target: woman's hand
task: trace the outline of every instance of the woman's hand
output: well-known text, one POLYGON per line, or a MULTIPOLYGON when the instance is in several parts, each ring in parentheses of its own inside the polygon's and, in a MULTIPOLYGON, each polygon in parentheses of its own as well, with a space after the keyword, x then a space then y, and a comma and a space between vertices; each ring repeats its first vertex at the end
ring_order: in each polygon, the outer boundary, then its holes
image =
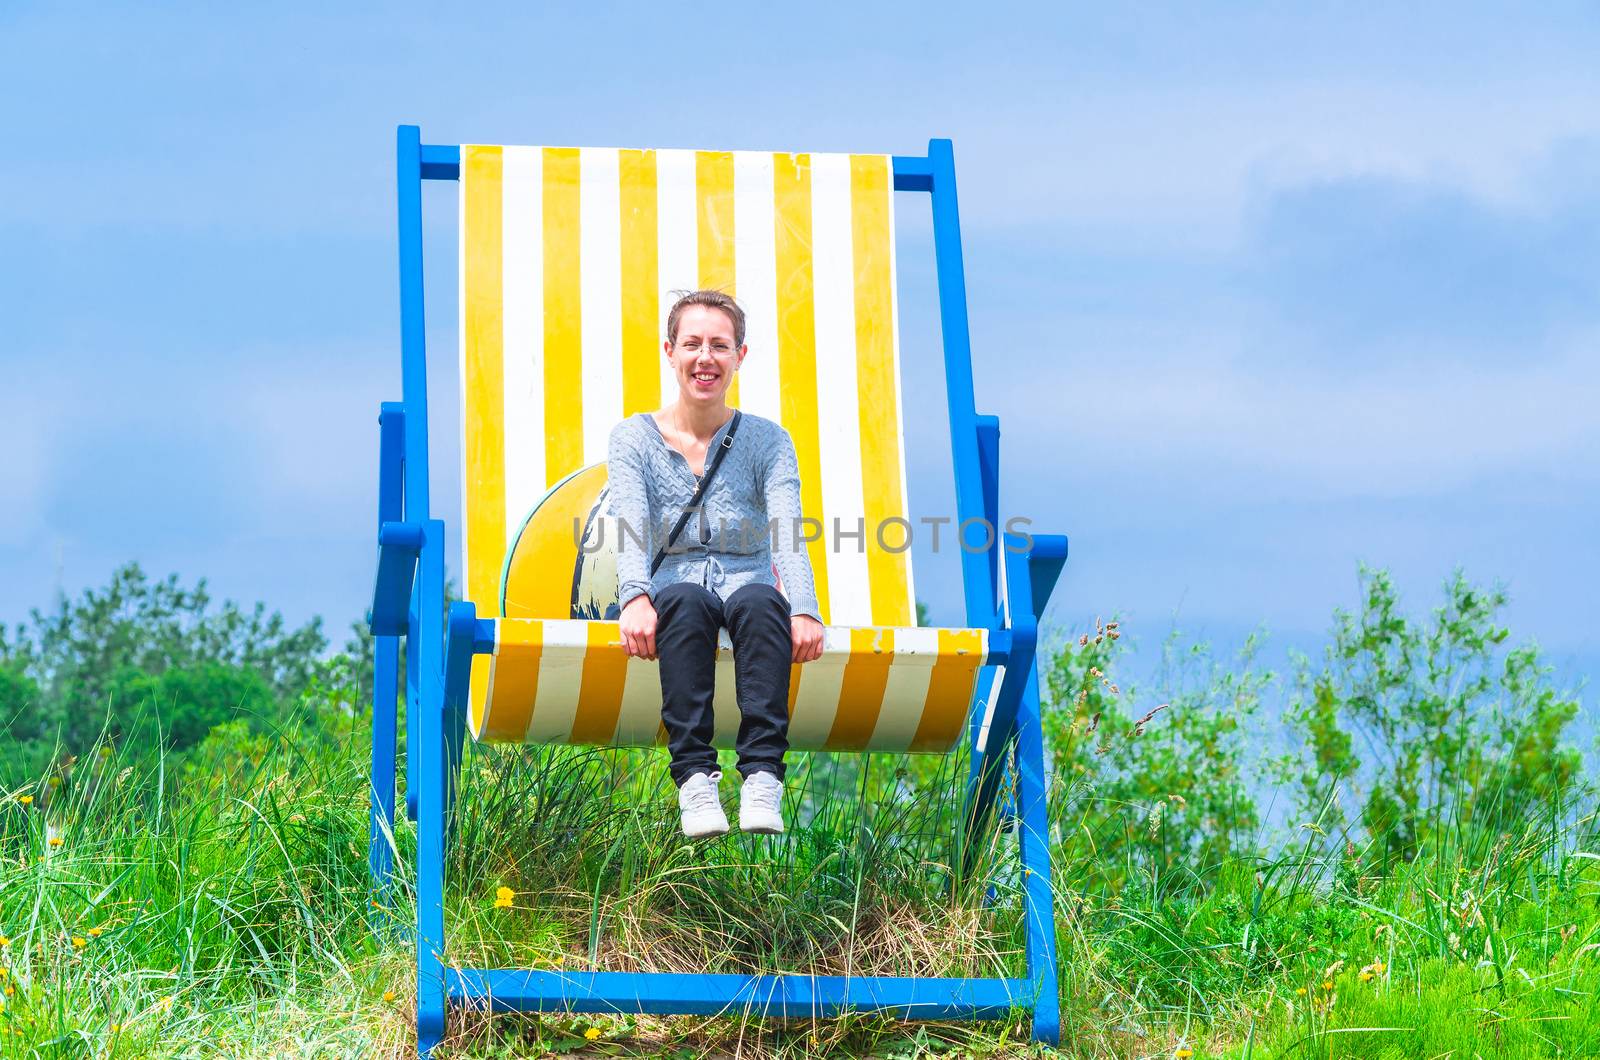
POLYGON ((801 663, 812 661, 820 657, 823 643, 823 625, 816 619, 806 615, 796 615, 791 618, 792 641, 793 645, 792 662, 801 663))
POLYGON ((628 655, 653 660, 657 658, 656 635, 657 613, 648 595, 642 594, 633 598, 623 609, 620 616, 620 627, 623 638, 625 650, 628 655))

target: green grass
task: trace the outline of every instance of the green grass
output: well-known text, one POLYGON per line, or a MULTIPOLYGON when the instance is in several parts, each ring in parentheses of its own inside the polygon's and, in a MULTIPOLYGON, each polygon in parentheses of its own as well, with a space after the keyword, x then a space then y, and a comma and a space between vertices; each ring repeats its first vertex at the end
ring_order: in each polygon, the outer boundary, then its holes
MULTIPOLYGON (((366 879, 366 749, 358 729, 254 736, 227 726, 181 764, 99 747, 44 779, 0 794, 0 966, 5 969, 0 1055, 23 1057, 403 1056, 411 1050, 412 957, 401 936, 371 931, 374 917, 410 921, 411 828, 396 835, 401 875, 390 910, 372 909, 366 879)), ((1202 1057, 1600 1056, 1600 876, 1591 818, 1553 812, 1506 835, 1440 827, 1414 860, 1385 867, 1358 848, 1330 857, 1309 841, 1265 857, 1233 857, 1201 869, 1159 874, 1101 858, 1095 838, 1116 808, 1064 787, 1053 792, 1064 1039, 1061 1054, 1076 1057, 1202 1057)), ((1019 975, 1024 968, 1018 883, 1006 833, 992 832, 983 872, 964 880, 950 874, 963 758, 792 756, 786 837, 682 841, 662 752, 486 747, 469 754, 446 906, 451 963, 618 969, 936 975, 1019 975), (511 909, 493 904, 500 886, 515 892, 511 909), (989 879, 998 889, 992 908, 981 901, 989 879)), ((1025 1055, 1027 1018, 971 1025, 721 1018, 541 1018, 464 1013, 455 1017, 446 1057, 510 1057, 576 1051, 598 1056, 1025 1055)))

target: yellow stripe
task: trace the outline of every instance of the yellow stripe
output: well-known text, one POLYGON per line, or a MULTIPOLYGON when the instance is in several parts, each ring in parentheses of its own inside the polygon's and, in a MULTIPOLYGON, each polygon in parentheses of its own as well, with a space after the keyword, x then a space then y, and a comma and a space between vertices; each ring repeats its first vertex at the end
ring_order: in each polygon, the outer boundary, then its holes
POLYGON ((789 719, 792 722, 801 679, 801 674, 804 664, 791 663, 789 690, 787 698, 787 710, 789 719))
POLYGON ((543 237, 546 477, 545 487, 581 466, 583 462, 580 221, 579 206, 580 169, 578 149, 543 148, 543 237))
POLYGON ((578 744, 610 744, 615 738, 622 701, 626 672, 627 656, 621 644, 620 630, 617 622, 589 622, 586 630, 587 642, 582 668, 579 699, 570 740, 578 744))
MULTIPOLYGON (((737 298, 735 281, 734 172, 733 155, 729 152, 698 151, 696 157, 697 234, 699 281, 700 288, 719 290, 737 298)), ((738 377, 734 374, 725 398, 730 406, 738 407, 738 377)))
POLYGON ((580 541, 608 475, 605 466, 596 464, 574 476, 552 495, 543 497, 511 546, 511 558, 505 566, 504 596, 506 618, 573 618, 574 577, 562 575, 577 570, 580 541))
MULTIPOLYGON (((891 183, 889 160, 883 156, 855 155, 851 159, 852 239, 854 270, 857 385, 860 396, 861 465, 867 533, 866 551, 871 599, 871 621, 873 625, 910 626, 915 624, 907 577, 909 550, 894 554, 878 546, 877 531, 889 517, 907 517, 901 486, 899 409, 896 394, 893 305, 890 264, 892 233, 890 221, 891 183)), ((893 526, 884 528, 884 540, 897 547, 909 531, 893 526)))
POLYGON ((490 673, 490 707, 482 740, 521 742, 526 736, 537 697, 544 628, 542 622, 500 622, 496 633, 501 640, 497 647, 490 673))
POLYGON ((465 422, 464 427, 467 564, 466 593, 482 617, 498 617, 498 574, 505 548, 505 509, 503 399, 502 236, 502 149, 494 146, 464 146, 462 162, 465 202, 463 226, 465 289, 463 305, 465 422))
POLYGON ((824 747, 831 751, 859 750, 865 747, 872 735, 883 706, 883 700, 894 648, 893 630, 885 628, 851 628, 851 654, 845 665, 837 715, 824 747))
POLYGON ((620 152, 621 271, 623 386, 623 416, 656 409, 660 403, 661 316, 658 285, 658 205, 655 151, 624 150, 620 152))
POLYGON ((938 629, 938 655, 934 664, 919 726, 908 748, 909 752, 946 752, 954 745, 967 718, 977 673, 983 658, 982 633, 971 629, 938 629))
MULTIPOLYGON (((822 520, 823 514, 819 437, 812 242, 811 177, 809 155, 774 155, 775 235, 781 418, 792 439, 797 453, 803 515, 822 520)), ((826 525, 821 537, 807 546, 823 623, 829 620, 826 525)))

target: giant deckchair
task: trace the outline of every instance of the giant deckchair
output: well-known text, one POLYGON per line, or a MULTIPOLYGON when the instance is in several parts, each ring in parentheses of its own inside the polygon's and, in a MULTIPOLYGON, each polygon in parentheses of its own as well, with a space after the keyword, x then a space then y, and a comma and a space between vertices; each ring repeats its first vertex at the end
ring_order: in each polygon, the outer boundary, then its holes
MULTIPOLYGON (((1055 1043, 1059 1032, 1043 747, 1034 656, 1037 620, 1067 554, 1065 537, 999 533, 998 420, 975 413, 952 144, 933 139, 926 157, 422 144, 417 127, 401 126, 397 148, 403 400, 382 405, 377 575, 370 620, 375 639, 371 872, 381 891, 392 873, 399 643, 406 638, 407 809, 417 822, 417 1026, 422 1055, 442 1038, 450 1002, 498 1010, 823 1016, 869 1010, 917 1019, 989 1018, 1031 1008, 1034 1038, 1055 1043), (609 428, 627 414, 655 408, 677 393, 660 351, 672 290, 723 288, 747 307, 751 352, 729 401, 782 424, 796 441, 805 512, 824 529, 808 546, 826 628, 823 657, 793 671, 790 740, 795 751, 948 753, 964 739, 971 748, 964 833, 975 837, 1011 774, 1025 904, 1028 974, 1017 978, 834 977, 459 968, 450 958, 443 911, 445 853, 464 739, 643 746, 661 742, 657 665, 628 657, 604 608, 607 586, 578 547, 570 515, 596 517, 609 428), (965 604, 965 629, 917 629, 908 517, 895 281, 894 192, 930 194, 959 526, 965 604), (422 180, 459 181, 463 517, 460 551, 465 598, 444 611, 445 532, 430 505, 422 240, 422 180)), ((719 659, 717 745, 730 746, 738 724, 726 634, 719 659)))

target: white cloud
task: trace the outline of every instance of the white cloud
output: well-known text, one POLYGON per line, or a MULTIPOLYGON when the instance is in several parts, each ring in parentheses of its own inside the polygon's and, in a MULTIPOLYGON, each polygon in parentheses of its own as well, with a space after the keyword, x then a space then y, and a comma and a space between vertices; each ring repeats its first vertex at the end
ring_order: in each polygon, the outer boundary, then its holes
POLYGON ((1454 372, 1449 367, 1380 369, 1356 375, 1285 370, 1264 372, 1259 363, 1215 355, 1108 357, 1093 364, 1069 363, 1050 373, 1049 384, 1067 398, 1070 410, 1060 418, 1038 416, 1038 394, 1048 384, 1034 374, 1023 387, 994 395, 1006 409, 1007 452, 1072 453, 1090 466, 1113 464, 1117 474, 1136 477, 1151 468, 1164 478, 1183 477, 1223 496, 1267 489, 1284 498, 1407 497, 1441 495, 1483 476, 1527 471, 1587 485, 1600 482, 1600 418, 1593 413, 1600 403, 1600 332, 1594 332, 1562 354, 1530 365, 1509 363, 1454 372))
POLYGON ((1076 231, 1102 234, 1120 244, 1215 248, 1231 246, 1238 237, 1250 201, 1277 188, 1328 179, 1378 177, 1433 184, 1509 209, 1538 210, 1545 190, 1536 179, 1538 163, 1562 142, 1600 136, 1600 121, 1592 102, 1600 93, 1600 77, 1587 73, 1563 78, 1517 77, 1515 85, 1489 76, 1477 85, 1412 85, 1336 78, 1250 89, 1176 84, 1147 89, 1119 86, 1112 95, 1037 97, 1001 111, 978 103, 954 116, 964 218, 975 224, 1027 230, 1049 223, 1067 224, 1076 231))

